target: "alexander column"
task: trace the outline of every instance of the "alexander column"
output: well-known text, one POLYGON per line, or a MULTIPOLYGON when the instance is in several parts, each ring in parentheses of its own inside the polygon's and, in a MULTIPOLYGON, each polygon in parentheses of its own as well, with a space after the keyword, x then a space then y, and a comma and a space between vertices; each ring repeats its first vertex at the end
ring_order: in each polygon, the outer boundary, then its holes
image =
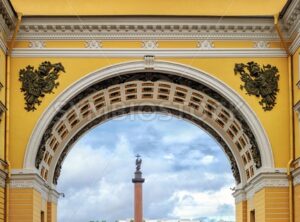
POLYGON ((134 184, 134 222, 143 222, 143 207, 142 188, 142 184, 143 184, 145 180, 142 176, 141 168, 142 160, 140 157, 140 155, 137 155, 136 162, 136 167, 135 176, 132 180, 132 181, 134 184))

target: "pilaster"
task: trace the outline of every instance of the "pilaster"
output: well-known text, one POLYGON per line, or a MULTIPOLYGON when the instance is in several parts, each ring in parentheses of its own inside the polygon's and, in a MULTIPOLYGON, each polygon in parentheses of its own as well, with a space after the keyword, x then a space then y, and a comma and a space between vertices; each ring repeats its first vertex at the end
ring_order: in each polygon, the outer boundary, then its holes
POLYGON ((300 211, 298 210, 300 205, 300 159, 297 159, 295 163, 295 168, 293 172, 293 176, 294 192, 294 197, 295 215, 295 222, 300 222, 300 211))
POLYGON ((14 171, 10 179, 9 200, 9 221, 16 222, 31 222, 33 221, 40 222, 43 216, 44 221, 55 222, 56 220, 56 208, 57 200, 59 196, 58 192, 53 188, 48 185, 39 175, 33 172, 29 173, 22 173, 14 171))
POLYGON ((259 174, 252 179, 248 183, 244 188, 236 189, 233 195, 235 197, 236 205, 236 213, 237 221, 252 221, 261 222, 284 221, 289 222, 289 198, 288 179, 286 173, 282 170, 278 169, 278 172, 268 173, 264 172, 259 174))

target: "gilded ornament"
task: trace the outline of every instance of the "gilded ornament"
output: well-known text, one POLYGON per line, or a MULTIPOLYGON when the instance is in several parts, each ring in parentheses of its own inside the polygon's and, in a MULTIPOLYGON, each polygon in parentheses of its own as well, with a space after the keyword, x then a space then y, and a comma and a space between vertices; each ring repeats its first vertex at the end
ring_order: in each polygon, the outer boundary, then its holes
POLYGON ((57 81, 60 71, 65 72, 64 68, 61 63, 51 64, 48 60, 39 65, 38 69, 36 69, 32 66, 27 66, 26 68, 19 71, 19 79, 22 83, 21 90, 24 94, 25 103, 26 105, 25 109, 28 111, 32 111, 36 110, 36 105, 41 105, 41 100, 46 94, 53 93, 53 89, 58 87, 59 83, 57 81))
POLYGON ((239 87, 246 90, 248 95, 253 95, 261 99, 259 104, 263 107, 264 111, 269 111, 273 109, 276 104, 276 98, 279 91, 278 85, 279 77, 278 71, 277 67, 269 65, 269 64, 261 68, 258 64, 252 61, 245 64, 243 63, 235 64, 234 73, 236 74, 240 74, 240 78, 244 84, 239 87))

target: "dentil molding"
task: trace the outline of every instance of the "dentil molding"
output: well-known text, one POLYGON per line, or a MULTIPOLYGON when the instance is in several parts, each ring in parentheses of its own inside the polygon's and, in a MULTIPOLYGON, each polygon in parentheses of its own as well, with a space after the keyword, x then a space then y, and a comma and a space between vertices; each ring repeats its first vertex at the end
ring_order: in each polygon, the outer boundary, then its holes
POLYGON ((77 17, 32 18, 23 18, 17 38, 19 40, 48 39, 58 40, 61 39, 69 40, 74 39, 86 39, 90 38, 103 40, 130 39, 142 40, 146 41, 164 39, 170 40, 187 39, 199 40, 216 39, 237 40, 246 39, 251 40, 255 39, 262 40, 279 40, 277 33, 274 27, 273 18, 237 18, 215 17, 208 18, 204 17, 180 17, 182 18, 166 17, 141 17, 138 19, 134 18, 114 17, 81 17, 79 22, 77 17))

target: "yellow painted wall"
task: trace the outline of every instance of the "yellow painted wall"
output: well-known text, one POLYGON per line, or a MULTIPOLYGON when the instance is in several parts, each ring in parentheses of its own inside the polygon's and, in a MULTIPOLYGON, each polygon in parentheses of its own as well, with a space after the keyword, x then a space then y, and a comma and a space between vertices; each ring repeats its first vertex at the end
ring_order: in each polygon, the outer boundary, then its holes
POLYGON ((57 220, 57 205, 55 203, 49 202, 47 204, 47 222, 56 222, 57 220))
MULTIPOLYGON (((277 188, 271 187, 273 188, 265 188, 261 190, 254 195, 253 201, 253 205, 255 210, 256 222, 276 222, 274 221, 288 222, 289 220, 289 203, 288 188, 277 188)), ((248 221, 250 221, 250 216, 248 215, 248 221)), ((249 209, 248 213, 249 214, 252 209, 249 209)))
POLYGON ((3 221, 4 221, 5 217, 5 209, 4 211, 5 207, 5 189, 1 187, 0 188, 0 222, 3 221))
POLYGON ((242 201, 238 203, 236 205, 236 222, 247 222, 247 201, 242 201))
MULTIPOLYGON (((6 69, 5 71, 6 63, 6 57, 3 51, 1 49, 0 51, 0 81, 4 87, 1 89, 0 90, 0 100, 5 106, 5 79, 6 69)), ((5 134, 4 136, 5 130, 5 114, 4 114, 1 119, 2 119, 0 123, 0 159, 4 160, 4 146, 5 134)))
MULTIPOLYGON (((254 207, 253 208, 255 211, 255 216, 256 222, 265 222, 266 215, 265 208, 265 189, 262 189, 254 195, 253 202, 254 207)), ((250 212, 248 212, 248 221, 250 221, 250 212)))
MULTIPOLYGON (((203 58, 181 59, 171 59, 164 59, 164 60, 183 64, 197 68, 209 73, 215 76, 226 83, 240 94, 248 103, 256 113, 263 125, 269 137, 273 150, 276 167, 285 167, 289 159, 289 155, 287 151, 289 147, 289 118, 288 89, 287 62, 287 58, 203 58), (234 76, 233 69, 235 63, 245 63, 253 60, 261 64, 271 64, 277 66, 280 71, 280 80, 279 84, 280 90, 277 100, 277 104, 271 112, 264 112, 260 105, 258 104, 259 100, 255 97, 246 95, 245 92, 240 90, 240 86, 241 82, 239 76, 234 76)), ((118 63, 128 61, 137 60, 139 59, 103 58, 13 58, 11 64, 11 73, 10 110, 10 128, 12 133, 10 136, 10 160, 13 168, 22 168, 25 151, 26 146, 32 131, 42 113, 51 101, 68 86, 89 73, 104 67, 118 63), (36 67, 45 60, 49 60, 53 63, 61 61, 67 71, 59 77, 60 85, 54 94, 49 94, 44 98, 41 106, 34 112, 26 112, 24 109, 24 102, 23 95, 20 91, 21 84, 18 80, 18 73, 20 69, 25 67, 30 64, 36 67)))
POLYGON ((35 189, 29 188, 22 189, 18 188, 12 188, 11 190, 10 188, 9 201, 9 221, 12 222, 41 222, 41 211, 44 211, 45 215, 45 220, 43 221, 46 221, 47 217, 47 203, 44 199, 43 201, 41 194, 37 191, 35 189))
POLYGON ((53 0, 44 0, 42 3, 38 0, 11 0, 12 3, 16 11, 28 15, 79 15, 177 15, 193 15, 197 16, 202 15, 217 15, 221 16, 232 15, 254 15, 258 16, 263 15, 267 15, 272 16, 279 13, 286 2, 286 0, 265 0, 263 5, 260 0, 252 0, 250 5, 247 0, 235 0, 234 2, 231 0, 174 0, 170 1, 166 0, 154 0, 150 1, 144 0, 113 0, 109 1, 99 0, 90 0, 88 5, 85 0, 80 0, 72 1, 71 5, 69 1, 53 0))
POLYGON ((295 186, 294 191, 294 196, 295 212, 295 222, 300 222, 300 209, 299 211, 300 207, 300 184, 299 184, 295 186))
POLYGON ((33 200, 33 189, 10 189, 9 202, 9 221, 12 222, 32 222, 33 214, 33 204, 32 206, 33 200))

